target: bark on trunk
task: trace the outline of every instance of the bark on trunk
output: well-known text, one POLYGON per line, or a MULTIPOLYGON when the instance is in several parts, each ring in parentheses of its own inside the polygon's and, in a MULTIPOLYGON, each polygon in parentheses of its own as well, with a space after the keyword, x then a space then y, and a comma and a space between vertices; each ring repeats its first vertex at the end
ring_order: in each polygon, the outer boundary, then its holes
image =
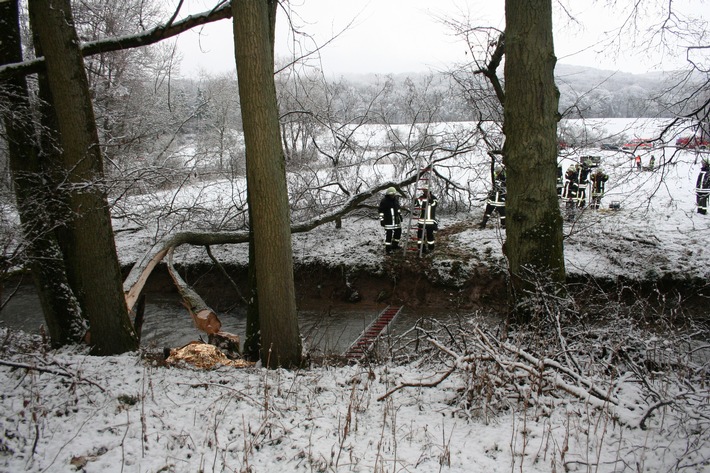
MULTIPOLYGON (((256 271, 256 263, 254 247, 254 234, 251 230, 249 233, 249 256, 248 281, 248 300, 246 318, 246 324, 244 348, 243 352, 246 358, 251 361, 256 361, 260 358, 261 348, 261 339, 259 310, 256 271)), ((249 220, 252 221, 250 205, 249 210, 249 220)))
POLYGON ((74 27, 69 0, 32 0, 28 5, 33 27, 45 56, 48 80, 54 107, 58 120, 62 153, 62 167, 65 172, 63 188, 72 215, 66 225, 66 239, 63 248, 69 282, 77 297, 83 312, 90 322, 92 353, 103 355, 117 354, 137 349, 138 339, 131 325, 121 288, 121 274, 114 243, 103 173, 103 165, 90 95, 77 35, 74 27))
MULTIPOLYGON (((49 213, 51 198, 48 188, 48 176, 44 174, 38 141, 34 131, 28 88, 23 76, 7 78, 0 86, 3 102, 7 103, 2 117, 5 129, 13 184, 31 271, 53 347, 82 342, 88 325, 83 318, 77 301, 68 284, 62 254, 54 232, 56 219, 49 213)), ((21 37, 19 23, 19 10, 17 0, 0 2, 0 29, 6 33, 0 44, 0 65, 22 61, 21 37)))
MULTIPOLYGON (((248 360, 255 361, 259 359, 261 352, 261 333, 259 305, 257 286, 254 232, 250 229, 249 238, 248 299, 246 319, 246 324, 244 348, 243 353, 248 360)), ((269 24, 270 31, 269 38, 271 48, 272 62, 274 53, 275 41, 275 31, 276 13, 279 2, 272 0, 268 0, 269 24)), ((249 221, 253 223, 251 200, 251 195, 247 187, 247 199, 249 206, 248 210, 249 214, 249 221)))
POLYGON ((526 291, 534 290, 539 282, 562 283, 565 279, 562 234, 562 222, 556 190, 558 101, 559 94, 554 82, 554 69, 556 61, 553 45, 551 0, 506 0, 504 129, 505 136, 504 159, 507 174, 506 233, 505 253, 508 259, 515 301, 519 302, 526 297, 526 291))
POLYGON ((296 310, 288 199, 285 175, 285 166, 280 135, 273 70, 273 60, 271 35, 270 2, 266 0, 237 0, 232 3, 234 23, 235 53, 246 149, 247 183, 250 189, 255 259, 261 334, 262 360, 265 366, 297 367, 301 362, 301 343, 296 310))

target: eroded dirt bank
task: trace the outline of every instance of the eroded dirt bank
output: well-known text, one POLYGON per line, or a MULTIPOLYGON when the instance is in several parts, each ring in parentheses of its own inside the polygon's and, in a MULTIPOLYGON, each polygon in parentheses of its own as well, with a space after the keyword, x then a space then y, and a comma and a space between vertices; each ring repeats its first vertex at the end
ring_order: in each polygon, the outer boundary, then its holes
MULTIPOLYGON (((414 257, 388 259, 378 271, 343 266, 335 268, 315 264, 295 266, 294 272, 298 307, 304 310, 325 310, 342 307, 373 309, 389 304, 449 311, 471 311, 482 309, 503 313, 507 311, 506 273, 483 266, 468 271, 465 279, 442 276, 441 267, 437 271, 414 257)), ((678 280, 669 278, 644 281, 574 277, 567 280, 578 311, 592 315, 609 303, 622 307, 640 307, 650 317, 661 313, 692 314, 695 318, 710 319, 710 288, 705 280, 687 279, 678 280)), ((217 267, 210 265, 198 265, 179 268, 186 281, 194 287, 210 306, 219 311, 243 304, 242 296, 246 294, 247 269, 243 267, 224 267, 230 279, 217 267)), ((146 288, 148 292, 176 293, 166 269, 161 266, 152 275, 146 288)), ((452 267, 448 270, 456 273, 456 268, 452 267)))
MULTIPOLYGON (((437 307, 443 309, 472 309, 485 307, 503 309, 506 293, 505 278, 503 274, 492 272, 487 267, 481 267, 474 277, 462 283, 451 285, 437 279, 436 275, 429 274, 422 264, 411 264, 401 258, 394 258, 384 264, 380 272, 374 272, 359 268, 339 267, 334 268, 315 264, 298 265, 293 269, 299 309, 310 310, 346 305, 367 307, 388 304, 407 305, 415 307, 437 307)), ((230 278, 217 268, 208 264, 178 268, 185 280, 195 288, 208 304, 219 310, 243 303, 242 297, 247 291, 247 269, 242 267, 224 267, 230 278)), ((146 287, 147 292, 176 292, 165 266, 160 266, 152 274, 146 287)))

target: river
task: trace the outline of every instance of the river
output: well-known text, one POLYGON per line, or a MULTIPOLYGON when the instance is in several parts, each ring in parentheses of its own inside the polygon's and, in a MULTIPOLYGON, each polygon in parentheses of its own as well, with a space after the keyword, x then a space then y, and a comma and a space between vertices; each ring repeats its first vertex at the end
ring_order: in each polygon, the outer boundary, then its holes
MULTIPOLYGON (((384 307, 367 310, 353 306, 336 309, 298 311, 299 327, 307 348, 326 354, 343 353, 384 307)), ((189 315, 183 306, 177 294, 149 293, 146 298, 145 320, 142 329, 141 345, 148 349, 183 346, 191 341, 202 339, 206 340, 206 335, 196 330, 189 315)), ((40 332, 40 326, 44 323, 39 300, 32 285, 22 285, 0 312, 0 326, 36 334, 40 332)), ((246 314, 244 308, 237 308, 230 311, 218 313, 223 331, 236 334, 243 338, 245 328, 246 314)), ((423 314, 406 307, 389 329, 393 335, 407 331, 423 314)))

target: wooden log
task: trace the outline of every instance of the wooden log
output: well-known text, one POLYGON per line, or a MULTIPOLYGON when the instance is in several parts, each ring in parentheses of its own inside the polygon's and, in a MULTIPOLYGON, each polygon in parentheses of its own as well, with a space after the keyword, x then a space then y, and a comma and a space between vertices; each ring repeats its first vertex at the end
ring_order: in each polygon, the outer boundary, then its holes
POLYGON ((216 314, 204 301, 180 276, 173 266, 172 259, 173 251, 171 247, 167 254, 167 265, 169 273, 179 292, 183 300, 183 304, 190 314, 196 327, 207 334, 211 334, 219 332, 222 324, 216 314))
POLYGON ((141 261, 136 264, 124 283, 124 290, 128 311, 132 312, 147 280, 153 270, 164 257, 167 253, 170 247, 164 247, 156 245, 147 253, 141 261))
POLYGON ((196 327, 200 330, 210 335, 220 332, 221 327, 221 322, 216 314, 210 309, 204 309, 197 312, 194 312, 184 304, 191 316, 196 327))

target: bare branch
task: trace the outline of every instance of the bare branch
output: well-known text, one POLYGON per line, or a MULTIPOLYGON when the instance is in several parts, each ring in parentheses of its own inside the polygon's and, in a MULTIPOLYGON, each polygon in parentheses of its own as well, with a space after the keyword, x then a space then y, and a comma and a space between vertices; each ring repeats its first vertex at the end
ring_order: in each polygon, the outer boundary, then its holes
MULTIPOLYGON (((150 45, 180 34, 192 28, 232 17, 231 4, 225 4, 215 9, 190 16, 180 21, 173 23, 174 17, 166 24, 158 26, 143 33, 99 40, 85 43, 81 45, 81 52, 84 57, 102 53, 117 51, 150 45)), ((44 70, 44 58, 40 57, 32 60, 0 66, 0 79, 10 76, 34 74, 44 70)))

